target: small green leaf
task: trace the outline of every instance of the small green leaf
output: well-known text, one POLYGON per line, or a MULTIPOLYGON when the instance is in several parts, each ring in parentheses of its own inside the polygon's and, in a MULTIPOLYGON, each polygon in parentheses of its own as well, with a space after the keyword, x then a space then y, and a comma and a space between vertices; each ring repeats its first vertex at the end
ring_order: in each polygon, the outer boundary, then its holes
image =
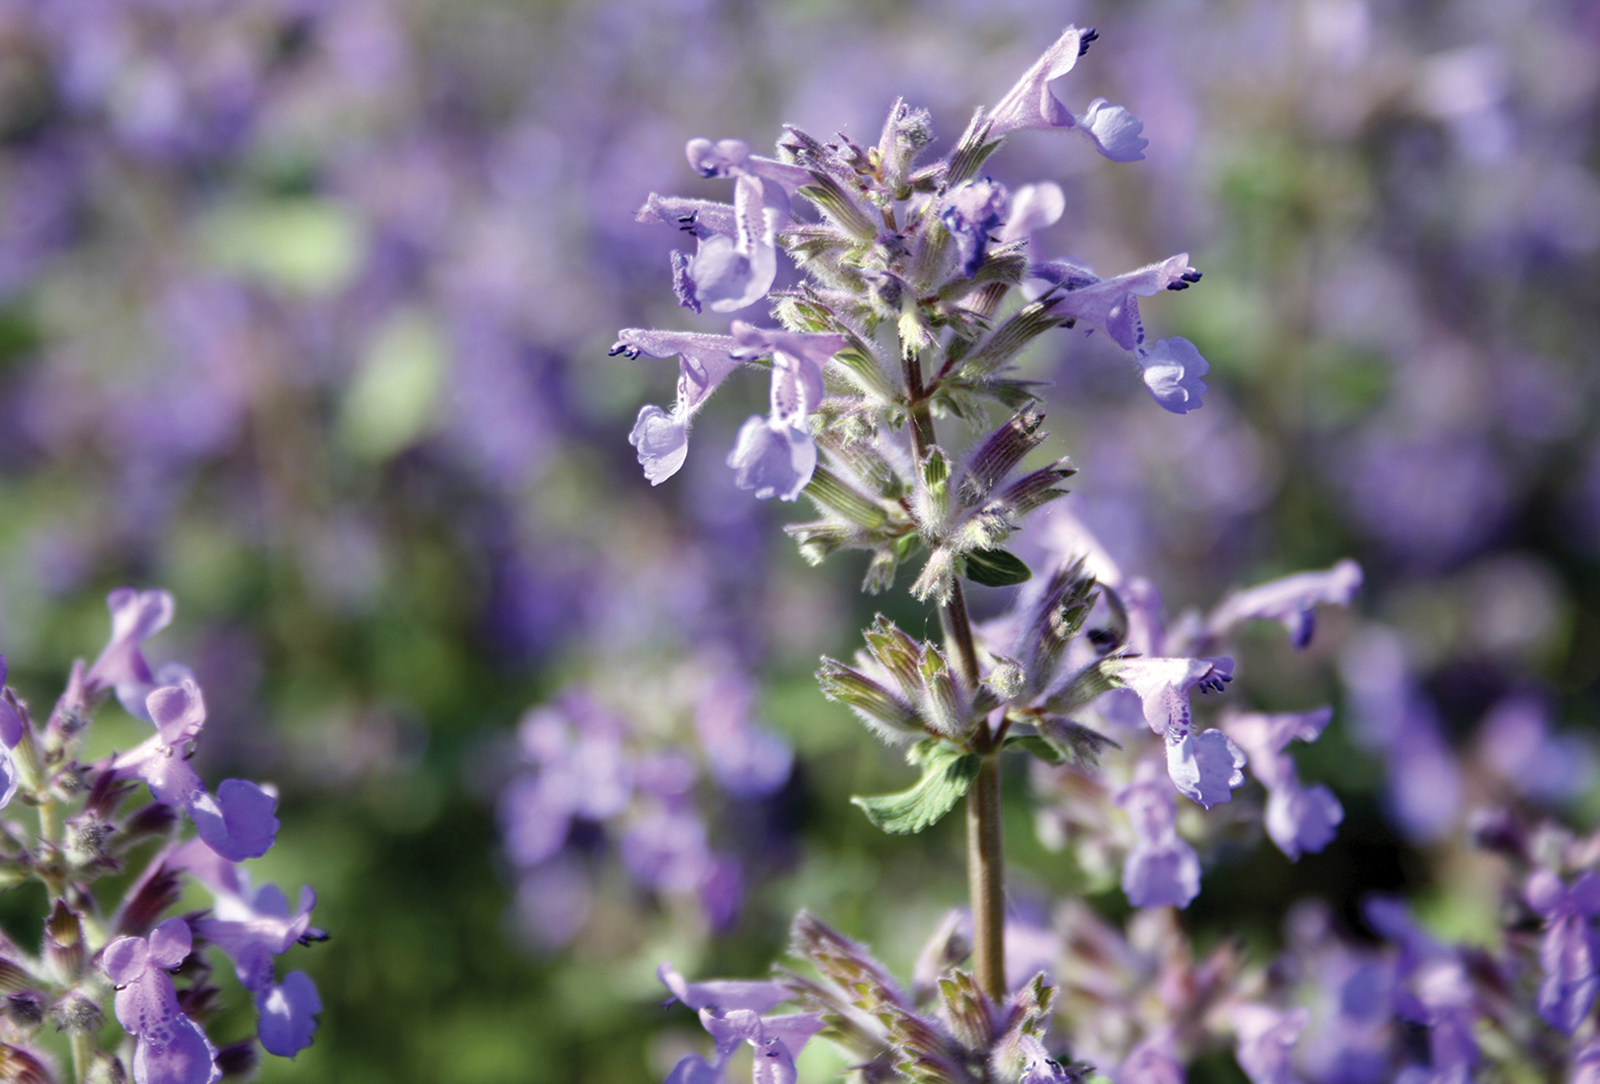
POLYGON ((1010 586, 1024 582, 1031 578, 1031 571, 1024 562, 1008 551, 996 548, 971 551, 965 555, 967 578, 979 584, 994 587, 1010 586))
POLYGON ((1010 735, 1003 741, 1003 748, 1010 749, 1014 748, 1031 754, 1053 766, 1059 766, 1068 762, 1068 757, 1040 734, 1010 735))
POLYGON ((908 834, 920 832, 938 821, 966 794, 982 763, 982 758, 974 754, 964 754, 945 742, 926 742, 914 747, 911 757, 921 762, 923 773, 918 783, 907 791, 871 797, 855 796, 850 800, 862 809, 875 826, 891 834, 908 834))

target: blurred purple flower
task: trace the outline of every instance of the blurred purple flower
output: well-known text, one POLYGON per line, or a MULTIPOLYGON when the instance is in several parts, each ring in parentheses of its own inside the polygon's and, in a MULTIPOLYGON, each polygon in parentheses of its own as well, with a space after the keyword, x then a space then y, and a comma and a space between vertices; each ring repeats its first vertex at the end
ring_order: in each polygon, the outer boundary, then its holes
POLYGON ((1197 856, 1191 847, 1176 835, 1174 803, 1170 790, 1158 780, 1159 770, 1150 761, 1141 766, 1138 780, 1113 794, 1113 801, 1127 812, 1138 840, 1126 858, 1121 886, 1134 907, 1172 906, 1185 907, 1198 895, 1200 870, 1197 856))
POLYGON ((1568 887, 1554 871, 1540 869, 1531 874, 1526 887, 1527 904, 1546 921, 1540 956, 1545 976, 1538 994, 1538 1010, 1545 1022, 1571 1035, 1585 1021, 1600 989, 1600 941, 1591 923, 1600 912, 1600 877, 1590 870, 1583 873, 1568 887))
POLYGON ((790 746, 775 734, 750 725, 749 714, 753 693, 750 682, 739 678, 729 677, 713 681, 697 706, 695 720, 697 733, 707 757, 712 775, 724 792, 735 797, 756 798, 772 793, 787 781, 792 770, 793 752, 790 746))
POLYGON ((1298 650, 1308 647, 1314 632, 1314 608, 1319 604, 1347 606, 1364 580, 1361 567, 1353 560, 1345 559, 1326 570, 1298 573, 1230 594, 1212 612, 1206 622, 1207 633, 1213 636, 1225 636, 1248 619, 1278 620, 1288 630, 1292 644, 1298 650))
POLYGON ((1232 1018, 1238 1037, 1236 1056, 1240 1067, 1253 1084, 1297 1084, 1290 1061, 1290 1052, 1309 1020, 1309 1011, 1303 1008, 1282 1012, 1261 1004, 1243 1003, 1233 1007, 1232 1018))
POLYGON ((1268 790, 1265 824, 1268 835, 1292 861, 1304 854, 1321 852, 1334 837, 1337 825, 1343 820, 1343 809, 1334 794, 1325 786, 1302 787, 1294 762, 1283 750, 1291 740, 1314 741, 1333 717, 1332 707, 1298 714, 1237 714, 1228 716, 1221 725, 1247 753, 1252 771, 1268 790))
POLYGON ((939 208, 939 217, 955 243, 962 271, 967 278, 972 278, 984 262, 991 232, 1000 227, 1008 198, 1006 187, 985 177, 959 184, 946 195, 939 208))
POLYGON ((157 683, 140 646, 171 622, 175 608, 172 596, 164 590, 138 592, 131 588, 119 588, 108 595, 107 602, 112 614, 112 631, 110 641, 84 677, 89 694, 103 688, 114 688, 125 709, 139 718, 149 719, 145 701, 157 683))

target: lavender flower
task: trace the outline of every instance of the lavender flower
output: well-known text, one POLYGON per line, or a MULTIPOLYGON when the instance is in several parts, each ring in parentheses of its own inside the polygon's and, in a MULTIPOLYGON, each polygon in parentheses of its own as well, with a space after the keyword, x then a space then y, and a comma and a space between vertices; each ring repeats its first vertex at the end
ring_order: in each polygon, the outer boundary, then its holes
POLYGON ((610 353, 636 358, 641 355, 658 358, 678 356, 680 360, 676 402, 670 414, 653 405, 642 407, 628 441, 638 449, 638 458, 650 483, 657 486, 680 470, 687 456, 688 431, 693 417, 724 378, 742 363, 733 353, 737 344, 732 337, 686 332, 668 332, 639 329, 623 329, 610 353))
POLYGON ((182 1013, 167 970, 177 967, 190 953, 193 938, 189 926, 182 918, 168 918, 147 937, 120 937, 106 946, 101 967, 116 988, 115 1011, 119 1022, 136 1040, 132 1075, 136 1084, 216 1084, 222 1073, 215 1063, 217 1051, 201 1028, 182 1013))
POLYGON ((1571 1035, 1587 1018, 1600 986, 1600 941, 1591 922, 1600 912, 1600 876, 1585 871, 1569 887, 1551 870, 1538 870, 1527 880, 1526 895, 1529 906, 1545 920, 1545 931, 1539 954, 1545 975, 1538 994, 1538 1011, 1547 1023, 1571 1035))
POLYGON ((141 593, 129 588, 118 588, 106 598, 112 614, 112 632, 110 641, 85 676, 87 691, 91 694, 101 688, 114 688, 122 704, 131 714, 148 719, 145 701, 157 683, 140 645, 170 623, 175 609, 172 597, 168 592, 156 590, 141 593))
POLYGON ((315 1016, 322 1008, 314 983, 302 972, 291 972, 282 983, 276 982, 272 957, 283 954, 295 944, 325 939, 326 935, 308 924, 316 893, 308 886, 302 886, 297 909, 291 915, 285 895, 274 884, 252 889, 248 873, 197 840, 175 850, 169 860, 172 867, 186 869, 213 892, 214 904, 210 914, 194 920, 194 932, 219 947, 233 960, 240 983, 255 996, 259 1019, 258 1030, 263 1047, 274 1055, 291 1058, 310 1044, 317 1025, 315 1016))
POLYGON ((205 722, 206 712, 202 693, 192 678, 184 678, 181 684, 156 688, 147 695, 145 715, 157 726, 159 732, 128 753, 112 758, 108 769, 117 778, 143 778, 158 801, 189 812, 203 841, 220 855, 233 861, 260 856, 270 849, 278 826, 275 797, 254 783, 236 779, 224 780, 214 796, 208 793, 181 750, 196 738, 205 722))
POLYGON ((1207 632, 1216 636, 1225 635, 1248 619, 1267 619, 1280 621, 1289 632, 1291 642, 1298 651, 1308 646, 1314 633, 1314 607, 1320 604, 1348 605, 1361 585, 1363 578, 1361 567, 1354 561, 1346 559, 1323 571, 1298 573, 1229 595, 1213 611, 1207 620, 1207 632))
POLYGON ((1127 811, 1139 841, 1126 858, 1121 886, 1134 907, 1174 906, 1185 907, 1198 895, 1200 870, 1197 856, 1192 848, 1178 837, 1175 830, 1174 800, 1170 791, 1158 781, 1159 769, 1148 762, 1140 772, 1140 779, 1112 795, 1113 800, 1127 811))
POLYGON ((1239 1037, 1236 1055, 1240 1066, 1253 1084, 1297 1084, 1288 1055, 1309 1019, 1309 1012, 1303 1008, 1284 1013, 1264 1005, 1245 1003, 1233 1007, 1232 1018, 1239 1037))
POLYGON ((1344 813, 1339 802, 1328 788, 1319 784, 1308 788, 1300 785, 1294 761, 1283 751, 1291 740, 1314 741, 1333 717, 1332 707, 1299 714, 1234 714, 1223 720, 1223 728, 1247 753, 1252 770, 1268 790, 1265 824, 1269 836, 1293 862, 1304 853, 1318 853, 1331 842, 1344 813))
POLYGON ((1232 658, 1197 659, 1167 658, 1122 658, 1108 661, 1105 668, 1109 675, 1138 695, 1147 725, 1165 739, 1168 773, 1179 792, 1207 808, 1231 800, 1231 789, 1242 785, 1246 756, 1225 733, 1214 728, 1192 735, 1188 690, 1196 685, 1203 691, 1220 690, 1232 679, 1232 658))
POLYGON ((1050 91, 1049 84, 1069 72, 1097 35, 1093 29, 1083 30, 1070 26, 990 112, 988 134, 992 137, 1023 129, 1076 128, 1089 137, 1101 154, 1114 161, 1129 162, 1142 159, 1147 140, 1140 137, 1143 124, 1123 107, 1109 104, 1105 98, 1094 99, 1083 116, 1074 116, 1050 91))

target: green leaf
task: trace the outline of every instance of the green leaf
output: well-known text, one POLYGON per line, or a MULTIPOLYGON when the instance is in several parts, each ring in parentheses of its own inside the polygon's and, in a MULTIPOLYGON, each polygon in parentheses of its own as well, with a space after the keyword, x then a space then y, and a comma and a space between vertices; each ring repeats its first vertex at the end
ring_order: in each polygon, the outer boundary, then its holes
POLYGON ((1040 734, 1010 735, 1002 743, 1005 749, 1018 749, 1029 753, 1053 766, 1060 766, 1070 759, 1040 734))
POLYGON ((862 809, 875 826, 891 834, 908 834, 920 832, 938 821, 966 794, 982 763, 982 758, 974 754, 964 754, 945 742, 924 742, 913 748, 911 757, 922 764, 922 779, 908 791, 871 797, 855 796, 850 801, 862 809))
POLYGON ((996 548, 975 550, 965 554, 967 578, 979 584, 994 587, 1010 586, 1024 582, 1031 578, 1031 571, 1024 562, 1008 551, 996 548))

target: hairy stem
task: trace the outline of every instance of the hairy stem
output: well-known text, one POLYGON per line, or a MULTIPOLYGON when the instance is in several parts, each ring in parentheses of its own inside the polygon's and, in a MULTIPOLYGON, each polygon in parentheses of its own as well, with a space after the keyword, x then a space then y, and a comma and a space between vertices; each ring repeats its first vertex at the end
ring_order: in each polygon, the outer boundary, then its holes
POLYGON ((971 625, 960 580, 956 579, 950 599, 941 608, 940 612, 942 625, 947 641, 953 644, 963 680, 970 692, 975 692, 979 683, 980 675, 971 625))
MULTIPOLYGON (((998 1005, 1007 995, 1004 952, 1004 857, 998 758, 992 754, 995 739, 983 721, 974 746, 985 758, 967 794, 967 840, 969 895, 974 927, 974 964, 978 985, 998 1005)), ((980 675, 972 629, 961 585, 957 579, 950 599, 940 607, 940 618, 948 645, 953 645, 963 681, 970 693, 977 691, 980 675)), ((902 361, 911 419, 912 448, 919 470, 935 437, 924 386, 920 355, 903 349, 902 361)))
POLYGON ((914 454, 919 469, 926 455, 927 448, 935 442, 931 413, 925 394, 920 356, 915 351, 902 349, 902 367, 911 417, 911 435, 914 454))
POLYGON ((978 985, 995 1004, 1003 1003, 1007 993, 1004 951, 1004 870, 999 769, 997 757, 986 757, 967 794, 967 838, 969 893, 973 917, 974 963, 978 985))

